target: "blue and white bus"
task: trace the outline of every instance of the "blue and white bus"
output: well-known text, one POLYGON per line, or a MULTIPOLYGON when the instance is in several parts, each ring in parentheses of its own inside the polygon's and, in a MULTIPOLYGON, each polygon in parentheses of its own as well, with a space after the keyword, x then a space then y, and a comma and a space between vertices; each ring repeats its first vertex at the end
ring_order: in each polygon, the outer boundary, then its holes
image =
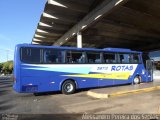
POLYGON ((79 48, 69 47, 47 46, 42 46, 26 44, 20 44, 15 47, 14 68, 14 78, 15 76, 14 85, 14 90, 21 93, 36 93, 54 91, 61 91, 65 94, 69 94, 74 93, 77 89, 97 87, 118 85, 121 84, 127 84, 129 83, 138 84, 141 82, 149 82, 153 80, 152 73, 152 62, 147 56, 142 54, 142 52, 135 51, 129 50, 131 49, 111 48, 98 49, 92 48, 79 48))

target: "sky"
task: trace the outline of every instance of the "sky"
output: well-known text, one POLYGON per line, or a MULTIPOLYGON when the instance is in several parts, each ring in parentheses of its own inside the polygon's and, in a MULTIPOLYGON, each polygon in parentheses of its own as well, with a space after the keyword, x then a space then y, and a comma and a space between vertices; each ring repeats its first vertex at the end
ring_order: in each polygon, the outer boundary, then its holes
MULTIPOLYGON (((40 19, 40 17, 44 9, 45 4, 47 0, 0 0, 0 62, 3 62, 8 60, 12 60, 14 55, 14 49, 16 44, 25 43, 31 43, 33 36, 37 27, 37 25, 40 19)), ((160 58, 160 52, 154 52, 156 53, 152 53, 149 55, 153 57, 155 56, 160 58)))
POLYGON ((40 17, 44 9, 45 4, 47 0, 0 0, 0 62, 8 61, 7 60, 7 52, 8 54, 8 60, 12 60, 14 55, 14 49, 16 44, 25 43, 31 43, 33 36, 37 27, 37 25, 40 19, 40 17))

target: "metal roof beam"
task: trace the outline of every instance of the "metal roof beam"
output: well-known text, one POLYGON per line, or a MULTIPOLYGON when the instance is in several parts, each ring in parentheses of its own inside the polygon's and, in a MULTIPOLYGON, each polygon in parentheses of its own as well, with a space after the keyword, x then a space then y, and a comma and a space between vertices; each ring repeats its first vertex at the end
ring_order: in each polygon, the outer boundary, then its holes
POLYGON ((93 10, 89 13, 78 23, 74 26, 60 38, 58 39, 56 43, 52 44, 55 45, 59 46, 63 44, 64 44, 66 39, 68 40, 69 39, 75 36, 76 34, 77 33, 81 31, 82 31, 87 28, 92 24, 94 23, 105 15, 111 12, 112 9, 113 11, 113 8, 117 8, 117 6, 121 5, 127 2, 129 0, 104 0, 104 2, 103 2, 93 10))
POLYGON ((73 10, 86 13, 88 10, 88 6, 84 4, 76 3, 76 1, 74 0, 48 0, 48 4, 49 4, 60 7, 73 10))

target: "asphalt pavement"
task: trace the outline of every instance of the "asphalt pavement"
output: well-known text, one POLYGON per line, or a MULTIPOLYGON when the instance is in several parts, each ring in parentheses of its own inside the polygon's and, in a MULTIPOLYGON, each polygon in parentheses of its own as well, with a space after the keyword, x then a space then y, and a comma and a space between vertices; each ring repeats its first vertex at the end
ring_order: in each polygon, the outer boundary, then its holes
MULTIPOLYGON (((120 96, 107 99, 96 99, 89 96, 87 94, 88 91, 91 90, 97 91, 110 89, 108 87, 104 88, 89 89, 81 90, 71 95, 66 95, 59 93, 61 92, 44 93, 39 95, 40 96, 35 96, 32 94, 17 93, 12 89, 13 81, 10 77, 6 77, 4 78, 0 78, 0 114, 31 114, 33 115, 38 114, 36 115, 45 114, 55 114, 73 114, 71 115, 80 114, 113 114, 160 114, 160 90, 151 91, 151 92, 142 93, 125 95, 126 96, 120 96)), ((122 86, 122 88, 129 87, 125 85, 126 86, 122 86)), ((118 87, 114 87, 111 89, 115 89, 118 87)), ((150 83, 145 83, 146 85, 150 83)), ((159 80, 156 81, 159 82, 159 80)))

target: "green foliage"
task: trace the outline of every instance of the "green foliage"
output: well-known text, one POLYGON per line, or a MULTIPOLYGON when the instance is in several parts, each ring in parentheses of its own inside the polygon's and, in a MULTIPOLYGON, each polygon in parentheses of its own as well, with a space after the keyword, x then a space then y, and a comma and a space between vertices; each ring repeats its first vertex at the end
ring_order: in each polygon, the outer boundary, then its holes
POLYGON ((3 63, 0 63, 0 74, 1 72, 3 67, 3 63))
POLYGON ((0 69, 2 69, 2 73, 7 74, 11 74, 13 71, 13 61, 7 61, 9 62, 0 63, 2 64, 2 68, 0 69))

